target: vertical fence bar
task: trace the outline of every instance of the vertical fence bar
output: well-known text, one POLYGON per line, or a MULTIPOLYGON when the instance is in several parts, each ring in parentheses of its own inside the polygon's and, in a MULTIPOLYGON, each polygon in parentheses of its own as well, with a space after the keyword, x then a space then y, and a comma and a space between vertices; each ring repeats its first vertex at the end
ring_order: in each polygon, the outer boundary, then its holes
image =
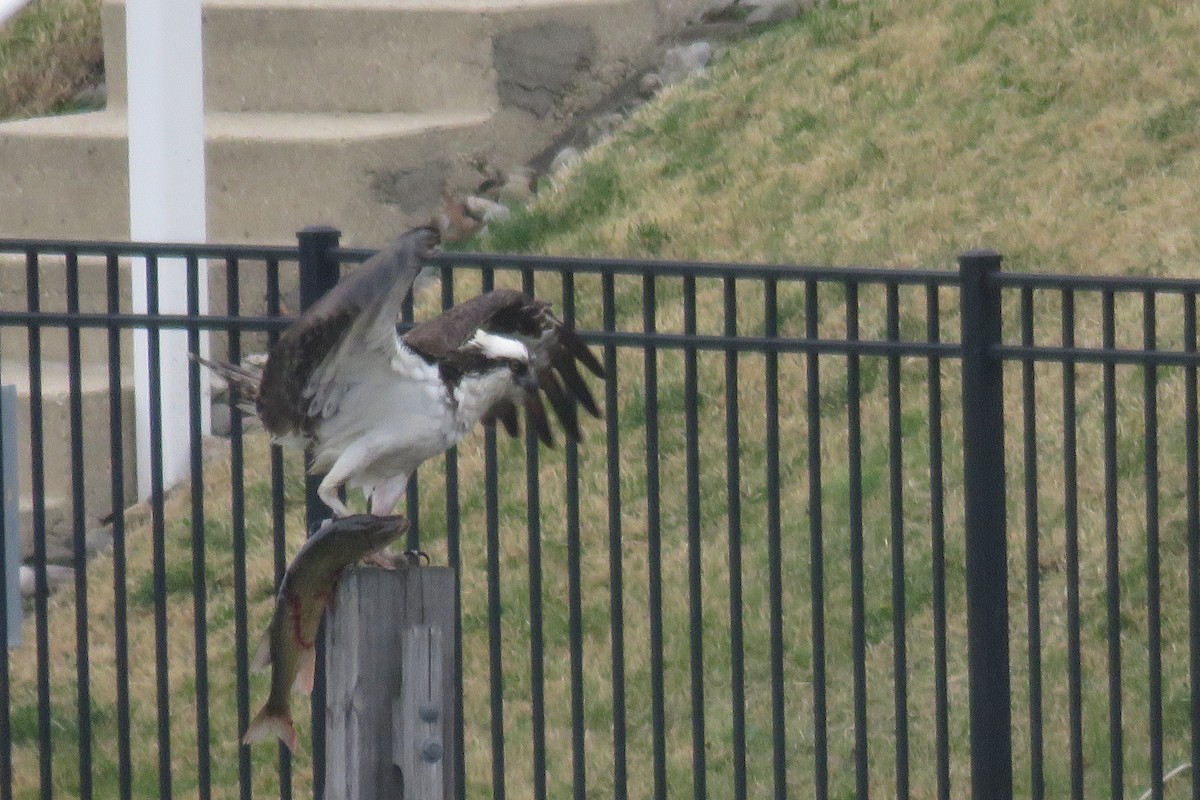
MULTIPOLYGON (((893 661, 896 766, 896 797, 900 800, 907 800, 909 793, 908 712, 904 513, 903 504, 903 474, 901 412, 901 372, 899 355, 893 354, 887 358, 888 390, 889 463, 891 535, 893 661)), ((886 287, 886 335, 890 342, 900 341, 898 285, 890 282, 886 287)))
MULTIPOLYGON (((662 550, 660 524, 659 430, 657 408, 657 350, 651 344, 644 352, 647 528, 650 668, 651 678, 651 714, 653 765, 653 797, 667 798, 665 719, 662 595, 662 550)), ((643 331, 647 334, 656 333, 656 280, 653 274, 645 274, 642 280, 643 331)))
MULTIPOLYGON (((1190 761, 1192 765, 1200 764, 1200 425, 1197 394, 1198 389, 1197 368, 1193 360, 1185 368, 1185 419, 1186 503, 1188 566, 1187 572, 1189 617, 1190 761)), ((1183 330, 1184 350, 1190 355, 1196 354, 1196 293, 1189 292, 1184 295, 1184 317, 1183 330)), ((1200 780, 1192 770, 1192 800, 1200 800, 1200 780)))
MULTIPOLYGON (((84 487, 81 336, 78 325, 71 325, 67 327, 70 448, 72 484, 72 516, 75 599, 77 692, 78 708, 79 796, 83 800, 90 800, 93 794, 90 671, 85 496, 84 487)), ((79 314, 79 267, 77 253, 69 252, 66 256, 66 305, 69 314, 79 314)))
MULTIPOLYGON (((540 520, 541 513, 539 459, 539 441, 535 430, 527 424, 525 433, 529 595, 530 611, 530 665, 531 729, 533 749, 533 800, 547 800, 545 713, 545 669, 544 646, 542 536, 540 520)), ((533 271, 526 269, 522 273, 523 291, 533 297, 535 288, 533 271)))
POLYGON ((989 349, 1000 343, 1001 323, 1000 291, 991 279, 1000 269, 1000 256, 992 251, 970 251, 960 257, 963 384, 964 472, 969 689, 972 797, 976 800, 1012 798, 1012 767, 1006 539, 1003 404, 1003 364, 989 349))
MULTIPOLYGON (((1038 467, 1035 360, 1027 357, 1022 363, 1022 393, 1025 518, 1026 537, 1025 544, 1027 598, 1027 619, 1029 688, 1030 800, 1043 800, 1045 794, 1041 640, 1040 603, 1040 566, 1038 467)), ((1029 347, 1034 345, 1033 290, 1027 286, 1021 289, 1021 340, 1023 346, 1029 347)))
MULTIPOLYGON (((1115 364, 1106 360, 1102 368, 1105 483, 1105 508, 1108 687, 1110 799, 1119 800, 1123 797, 1124 785, 1123 773, 1121 649, 1120 568, 1117 477, 1117 441, 1115 364)), ((1101 299, 1102 347, 1108 351, 1115 347, 1114 293, 1110 290, 1102 292, 1101 299)))
MULTIPOLYGON (((111 323, 107 328, 110 443, 110 454, 112 469, 111 497, 112 513, 112 545, 114 620, 114 639, 118 773, 118 795, 125 800, 132 798, 132 760, 130 734, 130 713, 126 559, 127 551, 125 516, 125 457, 123 404, 121 327, 111 323)), ((119 260, 115 254, 106 257, 106 289, 108 314, 114 315, 120 312, 121 294, 119 260)))
MULTIPOLYGON (((1074 361, 1068 360, 1063 363, 1063 461, 1064 483, 1064 529, 1066 569, 1068 688, 1071 788, 1073 800, 1083 800, 1084 786, 1083 757, 1081 650, 1079 584, 1077 434, 1076 423, 1076 370, 1074 361)), ((1067 289, 1062 292, 1062 321, 1061 340, 1064 348, 1074 347, 1074 291, 1067 289)))
MULTIPOLYGON (((9 562, 14 556, 19 559, 19 543, 15 555, 8 544, 17 533, 10 528, 8 494, 12 489, 5 481, 9 461, 6 454, 18 447, 12 432, 16 426, 8 427, 6 421, 9 417, 4 407, 6 403, 0 404, 0 649, 0 736, 0 800, 13 800, 13 778, 10 673, 10 604, 12 600, 10 577, 14 573, 9 562)), ((0 375, 0 388, 4 378, 0 375)))
MULTIPOLYGON (((944 495, 942 429, 941 357, 932 354, 927 360, 929 412, 929 457, 931 550, 932 564, 932 605, 934 650, 935 740, 938 800, 949 800, 951 794, 950 773, 945 569, 944 495)), ((926 341, 937 344, 940 340, 940 322, 938 286, 932 283, 926 286, 927 308, 926 341)))
MULTIPOLYGON (((822 484, 820 363, 818 353, 810 351, 806 356, 806 387, 810 554, 810 590, 812 611, 811 632, 812 644, 814 795, 817 800, 828 800, 828 734, 826 676, 824 558, 822 484)), ((805 337, 810 340, 819 339, 819 315, 818 284, 814 279, 805 283, 805 337)))
MULTIPOLYGON (((742 574, 742 540, 740 492, 740 419, 738 399, 738 351, 731 347, 725 354, 726 465, 728 518, 728 560, 730 584, 729 610, 730 616, 732 731, 733 743, 733 797, 747 797, 745 695, 745 663, 742 574)), ((724 334, 730 337, 737 337, 737 286, 734 278, 730 275, 724 279, 724 334)))
MULTIPOLYGON (((448 563, 455 573, 454 603, 455 637, 458 642, 462 641, 460 522, 459 509, 459 482, 457 448, 452 446, 445 454, 446 532, 448 563)), ((456 800, 465 800, 466 782, 464 743, 463 678, 462 647, 455 647, 453 671, 455 715, 453 736, 454 742, 455 774, 460 777, 455 783, 456 800)), ((441 274, 442 309, 446 310, 454 306, 454 276, 451 266, 443 266, 441 274)))
MULTIPOLYGON (((780 497, 779 428, 779 398, 778 353, 774 350, 766 352, 764 365, 766 441, 767 552, 770 596, 768 613, 770 637, 769 651, 772 711, 773 770, 774 796, 779 800, 787 797, 786 766, 786 728, 784 670, 782 546, 780 497)), ((769 338, 778 337, 778 318, 777 281, 769 279, 764 282, 764 335, 769 338)))
MULTIPOLYGON (((869 762, 866 663, 864 553, 861 418, 861 381, 859 356, 854 350, 847 357, 847 399, 849 506, 849 526, 852 609, 853 698, 854 710, 856 797, 860 800, 869 798, 869 762)), ((847 340, 854 343, 859 338, 859 285, 850 281, 846 286, 845 300, 847 340)))
MULTIPOLYGON (((39 778, 41 799, 49 800, 53 795, 50 676, 48 609, 48 593, 45 531, 46 527, 44 445, 44 414, 42 384, 41 328, 37 322, 31 322, 27 330, 28 337, 30 402, 31 482, 34 571, 35 577, 35 633, 38 669, 37 684, 39 747, 39 778)), ((26 309, 33 314, 40 310, 40 270, 37 252, 31 249, 26 252, 26 309)))
MULTIPOLYGON (((227 401, 230 415, 229 436, 231 479, 230 504, 234 606, 236 734, 240 736, 249 726, 249 671, 246 556, 243 424, 235 391, 229 391, 227 401)), ((226 261, 226 310, 230 317, 240 317, 240 261, 230 256, 226 261)), ((249 746, 238 746, 238 775, 240 800, 250 800, 252 793, 252 765, 249 746)), ((240 329, 233 325, 228 331, 228 360, 234 364, 240 364, 242 358, 240 329)))
MULTIPOLYGON (((286 548, 284 466, 282 447, 273 443, 270 448, 271 495, 272 508, 273 586, 278 588, 285 572, 287 560, 286 548)), ((280 297, 279 263, 277 258, 269 257, 266 263, 266 305, 268 317, 278 318, 281 312, 280 297)), ((278 743, 277 766, 282 800, 292 800, 291 752, 284 744, 278 743)), ((268 347, 274 346, 280 334, 272 329, 268 334, 268 347)), ((238 734, 246 729, 241 727, 238 734)))
MULTIPOLYGON (((130 738, 130 627, 128 623, 128 592, 126 588, 125 493, 125 421, 121 411, 125 404, 121 380, 121 328, 111 323, 108 327, 108 403, 109 453, 113 466, 112 500, 113 510, 113 626, 116 675, 116 782, 120 799, 129 800, 133 795, 133 763, 130 738)), ((106 276, 109 314, 121 313, 121 279, 120 262, 115 255, 106 258, 106 276)))
MULTIPOLYGON (((404 495, 406 514, 410 524, 406 534, 406 548, 408 552, 421 552, 419 485, 417 472, 415 469, 409 477, 404 495)), ((401 303, 401 322, 410 327, 414 319, 414 300, 413 289, 411 288, 401 303)))
MULTIPOLYGON (((299 290, 301 311, 306 309, 339 282, 340 265, 333 252, 339 244, 340 230, 327 226, 308 226, 297 232, 299 255, 299 290)), ((316 638, 316 672, 311 698, 313 751, 313 783, 314 797, 318 800, 324 796, 326 727, 324 720, 326 693, 325 656, 325 624, 323 620, 316 638)), ((305 461, 306 477, 306 529, 312 533, 329 512, 317 495, 320 478, 307 473, 312 454, 306 453, 305 461)))
MULTIPOLYGON (((1146 563, 1148 676, 1148 714, 1151 800, 1162 800, 1164 776, 1162 700, 1162 646, 1161 623, 1159 492, 1158 424, 1157 398, 1158 386, 1157 367, 1151 363, 1144 367, 1146 563)), ((1156 299, 1153 291, 1147 289, 1143 297, 1144 347, 1148 352, 1156 350, 1156 299)))
MULTIPOLYGON (((606 376, 605 389, 606 450, 609 530, 610 609, 613 715, 614 800, 624 800, 627 796, 626 727, 624 628, 623 532, 621 518, 620 465, 620 445, 617 389, 619 380, 615 345, 606 344, 603 353, 606 376)), ((616 329, 614 275, 606 271, 601 277, 602 297, 602 330, 612 332, 616 329)))
MULTIPOLYGON (((155 604, 154 612, 156 636, 155 655, 157 685, 159 794, 162 800, 168 800, 172 795, 169 634, 167 610, 163 468, 163 438, 161 369, 151 368, 149 372, 149 433, 152 539, 152 564, 155 604)), ((147 314, 159 314, 159 265, 157 257, 148 253, 146 260, 147 314)), ((151 366, 156 367, 161 361, 161 326, 148 323, 148 359, 151 366)))
MULTIPOLYGON (((306 310, 339 281, 340 265, 333 252, 339 245, 340 231, 329 226, 309 226, 297 232, 299 256, 299 294, 301 311, 306 310)), ((306 527, 310 530, 328 515, 329 511, 317 495, 320 477, 306 474, 306 527)), ((323 653, 317 652, 317 681, 323 684, 323 653)), ((314 717, 314 737, 324 737, 323 725, 318 726, 314 717)), ((315 781, 318 792, 322 791, 322 781, 315 781)), ((314 688, 314 713, 316 710, 316 689, 314 688)), ((319 763, 314 751, 314 766, 319 763)), ((319 634, 318 641, 323 642, 324 636, 319 634)), ((306 471, 309 460, 306 456, 306 471)))
MULTIPOLYGON (((567 544, 569 644, 570 656, 573 783, 575 800, 585 800, 587 795, 586 776, 586 754, 583 664, 582 584, 580 526, 578 447, 575 441, 567 436, 565 445, 566 477, 566 512, 567 544)), ((573 273, 566 271, 562 275, 563 322, 573 328, 575 320, 575 294, 573 273)))
MULTIPOLYGON (((488 625, 490 710, 491 714, 492 797, 496 800, 505 800, 505 763, 502 628, 500 624, 501 602, 498 505, 497 446, 494 427, 485 430, 485 487, 486 555, 488 625)), ((494 271, 489 268, 482 271, 482 291, 486 293, 494 290, 494 271)))
MULTIPOLYGON (((202 399, 200 365, 192 358, 188 363, 192 558, 195 683, 197 740, 197 794, 200 800, 207 800, 211 795, 211 776, 207 638, 207 596, 203 464, 202 399)), ((194 255, 186 258, 186 305, 188 316, 194 319, 200 316, 200 290, 199 261, 194 255)), ((200 330, 192 324, 186 331, 188 352, 195 355, 200 353, 200 330)))
MULTIPOLYGON (((707 794, 706 783, 703 653, 702 565, 702 546, 700 524, 700 463, 698 433, 698 395, 697 354, 694 347, 684 347, 685 436, 685 484, 688 538, 689 618, 690 625, 689 666, 691 681, 692 749, 693 795, 696 800, 704 800, 707 794)), ((694 275, 683 278, 684 332, 686 336, 696 336, 696 287, 694 275)))

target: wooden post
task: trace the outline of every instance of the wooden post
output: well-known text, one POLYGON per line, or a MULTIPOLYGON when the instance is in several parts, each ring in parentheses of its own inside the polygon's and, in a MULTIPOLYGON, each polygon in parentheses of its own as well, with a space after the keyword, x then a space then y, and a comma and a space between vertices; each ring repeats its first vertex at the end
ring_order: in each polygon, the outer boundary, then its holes
POLYGON ((453 747, 454 714, 453 689, 455 584, 453 570, 443 567, 400 567, 393 571, 369 568, 350 571, 341 582, 326 625, 326 800, 448 800, 454 796, 455 783, 453 747))

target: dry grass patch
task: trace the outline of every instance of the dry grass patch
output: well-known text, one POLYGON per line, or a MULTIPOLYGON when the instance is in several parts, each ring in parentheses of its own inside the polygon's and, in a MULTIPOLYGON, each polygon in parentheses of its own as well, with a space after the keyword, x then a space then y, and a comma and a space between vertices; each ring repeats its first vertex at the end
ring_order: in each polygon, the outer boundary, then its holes
POLYGON ((100 0, 36 0, 31 5, 0 27, 0 119, 30 117, 71 110, 72 100, 81 89, 103 78, 103 50, 100 29, 100 0))
POLYGON ((824 10, 729 51, 706 75, 640 111, 622 134, 592 154, 573 179, 548 197, 499 244, 565 253, 596 252, 691 258, 817 263, 949 265, 960 251, 985 244, 1005 254, 1015 269, 1189 274, 1200 255, 1193 222, 1197 215, 1200 162, 1196 154, 1197 68, 1191 43, 1200 35, 1200 11, 1191 3, 1076 2, 981 4, 946 2, 891 3, 862 1, 824 10))
MULTIPOLYGON (((1191 3, 1072 2, 993 4, 865 1, 824 10, 731 50, 703 79, 669 91, 529 212, 494 230, 497 249, 754 260, 949 266, 960 249, 982 243, 1004 251, 1010 269, 1191 274, 1197 261, 1196 65, 1188 56, 1200 30, 1200 14, 1191 3)), ((686 391, 682 353, 659 352, 658 392, 648 397, 640 350, 617 352, 619 486, 607 485, 605 425, 589 421, 578 453, 580 626, 571 642, 564 451, 540 451, 537 470, 542 516, 527 519, 524 442, 498 442, 501 483, 497 517, 502 607, 487 609, 483 438, 472 437, 459 448, 468 796, 486 796, 491 787, 488 612, 500 613, 507 790, 527 797, 532 783, 533 610, 544 617, 547 786, 553 798, 571 792, 573 719, 568 668, 574 645, 582 655, 584 759, 589 794, 611 794, 614 775, 608 493, 619 487, 630 791, 637 798, 651 794, 651 675, 662 657, 668 785, 673 796, 692 787, 685 412, 696 408, 700 439, 701 639, 704 655, 707 780, 712 796, 731 796, 733 706, 724 353, 697 355, 698 393, 686 391), (660 526, 649 530, 647 408, 659 415, 660 526), (650 603, 651 533, 661 534, 662 603, 650 603), (528 558, 531 531, 542 549, 542 592, 534 593, 528 558), (650 647, 654 620, 664 624, 663 652, 650 647)), ((748 764, 752 796, 769 793, 772 755, 767 516, 777 502, 782 518, 784 752, 791 795, 812 795, 814 754, 810 496, 808 449, 810 389, 820 407, 829 765, 834 797, 853 793, 855 754, 852 672, 849 509, 853 481, 862 480, 869 773, 873 793, 889 797, 894 786, 893 628, 887 358, 860 358, 862 473, 849 471, 848 358, 821 357, 820 386, 809 386, 804 356, 780 355, 780 436, 767 442, 762 354, 738 356, 739 448, 748 764), (779 496, 768 496, 765 467, 770 447, 780 448, 779 496)), ((932 578, 946 577, 952 797, 967 785, 960 388, 955 363, 942 365, 946 557, 933 558, 928 367, 923 359, 900 360, 904 549, 912 795, 934 796, 932 578)), ((1141 371, 1123 367, 1116 372, 1120 616, 1126 794, 1136 796, 1148 785, 1144 408, 1141 371)), ((1061 366, 1036 369, 1038 545, 1048 797, 1067 795, 1066 540, 1061 366)), ((1081 366, 1077 378, 1080 593, 1087 789, 1108 785, 1103 371, 1081 366)), ((1029 786, 1025 548, 1020 369, 1007 372, 1010 580, 1018 795, 1029 786)), ((1186 579, 1181 372, 1159 370, 1161 575, 1164 599, 1182 596, 1186 579)), ((1167 767, 1186 757, 1188 703, 1185 610, 1164 604, 1164 706, 1167 767)), ((209 622, 215 754, 228 766, 236 737, 231 715, 229 621, 214 613, 209 622)), ((195 737, 187 678, 194 655, 183 643, 171 664, 180 715, 171 730, 183 788, 190 788, 195 737)), ((424 547, 444 561, 445 486, 436 463, 422 469, 419 508, 424 547)), ((71 656, 55 668, 55 703, 66 723, 56 736, 55 775, 71 790, 71 656)), ((642 330, 641 281, 624 276, 614 280, 618 331, 642 330)), ((783 282, 777 299, 781 334, 801 336, 806 327, 804 287, 783 282)), ((822 286, 816 321, 821 338, 846 333, 845 290, 822 286)), ((683 330, 682 280, 658 280, 656 317, 661 331, 683 330)), ((271 565, 253 541, 251 631, 266 623, 271 565)), ((761 336, 764 324, 762 287, 738 282, 737 329, 761 336)), ((715 334, 724 328, 720 282, 698 280, 699 330, 715 334)), ((900 293, 902 336, 921 337, 929 313, 922 287, 900 293)), ((884 293, 862 287, 859 325, 863 339, 885 335, 884 293)), ((575 280, 580 326, 600 326, 600 280, 579 274, 575 280)), ((1083 292, 1077 301, 1078 344, 1099 345, 1099 299, 1083 292)), ((172 560, 190 577, 186 502, 171 506, 172 560)), ((207 567, 211 607, 223 608, 230 566, 214 539, 207 567)), ((1117 305, 1118 345, 1141 343, 1140 297, 1117 305)), ((1040 297, 1034 308, 1038 342, 1057 344, 1061 305, 1040 297)), ((208 536, 221 536, 225 476, 212 471, 208 536)), ((949 290, 938 293, 941 338, 958 338, 957 297, 949 290)), ((1177 344, 1180 306, 1161 302, 1159 340, 1177 344)), ((69 594, 55 600, 52 622, 69 642, 73 609, 69 594)), ((104 599, 89 597, 97 653, 106 639, 104 599)), ((179 629, 190 630, 190 591, 168 597, 179 629)), ((255 785, 273 789, 269 756, 255 752, 255 785)), ((17 664, 19 711, 27 718, 31 672, 17 664)), ((28 738, 15 741, 24 775, 36 758, 28 738)), ((558 301, 561 282, 538 277, 538 294, 558 301)), ((1012 298, 1006 308, 1007 341, 1018 338, 1012 298)), ((153 741, 152 719, 139 712, 137 735, 153 741)), ((145 582, 145 557, 139 552, 129 583, 145 582)), ((233 775, 223 766, 217 796, 234 791, 233 775)), ((253 506, 249 530, 265 530, 264 508, 253 506)), ((101 562, 93 572, 97 592, 112 578, 101 562)), ((455 287, 460 300, 480 287, 465 277, 455 287)), ((501 270, 496 284, 517 285, 520 276, 501 270)))

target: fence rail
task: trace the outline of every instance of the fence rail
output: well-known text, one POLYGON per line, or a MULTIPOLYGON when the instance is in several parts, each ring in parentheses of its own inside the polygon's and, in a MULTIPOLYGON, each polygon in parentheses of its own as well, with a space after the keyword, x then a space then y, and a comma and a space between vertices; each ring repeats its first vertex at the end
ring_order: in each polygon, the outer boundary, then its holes
MULTIPOLYGON (((686 263, 446 253, 429 260, 441 289, 418 293, 402 325, 498 285, 546 296, 599 352, 607 370, 602 422, 586 426, 584 442, 547 451, 530 434, 513 443, 485 432, 423 468, 407 492, 410 540, 460 572, 457 764, 463 796, 800 797, 982 797, 1161 797, 1191 773, 1163 782, 1174 767, 1200 758, 1200 618, 1196 302, 1200 281, 1002 273, 996 254, 966 253, 957 272, 686 263)), ((0 295, 0 381, 21 386, 25 556, 35 582, 23 645, 0 659, 0 797, 319 796, 323 785, 323 681, 319 678, 308 723, 311 755, 236 744, 265 688, 249 676, 249 649, 300 529, 323 515, 300 459, 268 444, 234 413, 216 443, 202 433, 199 368, 190 368, 189 429, 152 432, 189 441, 192 480, 130 507, 130 331, 184 329, 194 352, 204 330, 229 359, 264 350, 294 314, 370 251, 339 248, 335 229, 310 229, 294 247, 0 240, 0 258, 12 253, 25 291, 0 295), (130 313, 124 263, 137 258, 185 260, 190 314, 130 313), (74 580, 51 593, 51 558, 71 563, 74 580), (198 315, 200 271, 209 272, 211 314, 198 315)))

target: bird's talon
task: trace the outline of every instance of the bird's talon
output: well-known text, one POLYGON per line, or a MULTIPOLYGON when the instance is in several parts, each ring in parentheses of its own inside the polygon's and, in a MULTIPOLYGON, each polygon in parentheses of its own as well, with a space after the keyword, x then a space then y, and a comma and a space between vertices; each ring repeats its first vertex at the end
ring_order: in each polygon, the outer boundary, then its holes
POLYGON ((397 561, 385 551, 382 550, 366 556, 365 561, 370 564, 380 567, 387 570, 395 570, 397 566, 397 561))
POLYGON ((431 565, 431 561, 430 556, 426 552, 419 550, 408 550, 401 554, 401 557, 407 562, 408 566, 417 567, 421 566, 424 558, 424 565, 427 566, 431 565))

